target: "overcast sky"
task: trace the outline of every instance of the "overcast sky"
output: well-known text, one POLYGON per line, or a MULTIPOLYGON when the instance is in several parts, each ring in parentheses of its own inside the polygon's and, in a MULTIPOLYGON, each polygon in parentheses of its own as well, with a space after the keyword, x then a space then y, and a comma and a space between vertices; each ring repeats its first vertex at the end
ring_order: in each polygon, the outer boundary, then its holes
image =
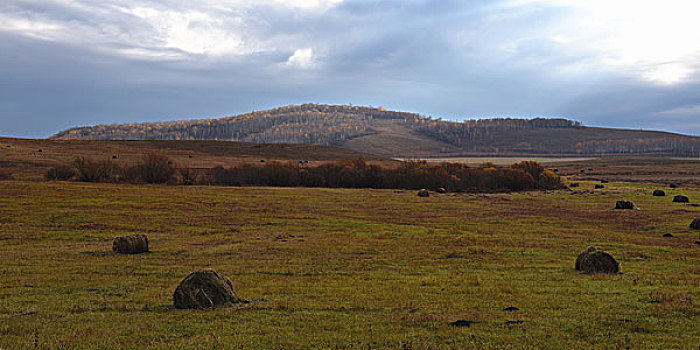
POLYGON ((305 102, 379 106, 452 120, 500 116, 563 116, 589 125, 666 130, 700 135, 700 3, 694 1, 580 0, 361 0, 1 0, 0 5, 0 136, 46 137, 67 127, 107 123, 188 119, 223 116, 305 102))

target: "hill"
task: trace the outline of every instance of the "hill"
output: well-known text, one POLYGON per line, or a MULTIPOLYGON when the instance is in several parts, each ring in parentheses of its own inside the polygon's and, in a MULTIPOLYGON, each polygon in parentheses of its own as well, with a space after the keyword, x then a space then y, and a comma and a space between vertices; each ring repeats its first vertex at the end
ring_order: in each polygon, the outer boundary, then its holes
POLYGON ((506 118, 467 120, 463 122, 446 121, 413 113, 390 111, 380 108, 353 106, 304 104, 214 119, 130 124, 119 124, 78 127, 57 133, 51 138, 61 140, 223 140, 258 143, 283 143, 338 146, 365 153, 394 157, 441 157, 471 155, 650 155, 700 156, 700 138, 664 132, 587 127, 571 120, 542 118, 528 119, 506 118))

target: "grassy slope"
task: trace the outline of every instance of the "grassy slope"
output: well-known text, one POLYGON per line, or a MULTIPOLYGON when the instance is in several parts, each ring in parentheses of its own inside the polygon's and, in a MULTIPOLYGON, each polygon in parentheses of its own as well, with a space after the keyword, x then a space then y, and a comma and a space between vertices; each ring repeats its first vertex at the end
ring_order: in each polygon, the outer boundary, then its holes
POLYGON ((374 154, 390 157, 426 157, 440 155, 444 149, 455 149, 448 144, 411 130, 396 120, 374 120, 372 124, 372 133, 351 139, 343 143, 342 147, 359 152, 374 154))
POLYGON ((91 157, 97 159, 109 159, 117 155, 116 162, 136 163, 147 152, 158 152, 166 154, 178 165, 184 165, 194 168, 211 168, 219 165, 227 167, 240 162, 251 162, 258 163, 262 159, 288 161, 309 160, 311 164, 362 157, 370 162, 394 167, 397 162, 384 158, 337 147, 281 144, 258 144, 223 141, 70 141, 0 138, 0 168, 7 168, 14 174, 16 179, 40 179, 49 167, 68 162, 78 156, 91 157))
POLYGON ((679 135, 664 132, 590 127, 517 130, 505 130, 472 141, 471 145, 480 149, 490 149, 490 152, 475 152, 469 149, 460 149, 426 135, 415 132, 409 129, 398 120, 374 120, 372 127, 373 133, 346 141, 342 147, 361 152, 393 157, 442 157, 474 154, 511 155, 534 153, 532 154, 577 155, 576 144, 580 142, 611 140, 674 137, 679 135), (534 146, 534 150, 528 149, 534 146))
MULTIPOLYGON (((568 192, 416 197, 414 191, 146 186, 96 184, 0 182, 0 348, 43 348, 285 348, 398 348, 495 348, 694 348, 700 341, 700 246, 693 244, 700 236, 686 227, 700 209, 671 203, 669 198, 651 198, 649 186, 612 184, 603 192, 573 196, 568 192), (209 266, 232 278, 240 297, 267 300, 239 310, 185 311, 172 309, 172 292, 187 272, 209 266), (621 261, 622 276, 590 276, 573 271, 575 254, 593 244, 612 253, 621 261), (111 255, 111 237, 133 233, 149 233, 153 253, 134 256, 111 255), (613 211, 615 199, 632 198, 641 210, 613 211), (469 328, 452 328, 446 323, 459 319, 479 321, 469 328), (521 311, 503 312, 503 307, 518 306, 521 311), (524 324, 507 326, 504 321, 523 320, 524 324), (676 239, 662 238, 662 233, 673 233, 676 239)), ((668 190, 669 194, 685 193, 695 202, 700 201, 700 190, 668 190)))

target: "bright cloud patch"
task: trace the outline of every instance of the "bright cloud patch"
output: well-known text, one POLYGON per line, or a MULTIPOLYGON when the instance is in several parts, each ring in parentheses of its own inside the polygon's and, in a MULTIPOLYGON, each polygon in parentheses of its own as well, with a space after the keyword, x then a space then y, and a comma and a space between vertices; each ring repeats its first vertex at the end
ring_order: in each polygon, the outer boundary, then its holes
MULTIPOLYGON (((21 0, 8 0, 0 3, 0 31, 11 32, 35 38, 83 46, 95 51, 108 52, 128 57, 155 60, 187 59, 196 56, 221 58, 259 53, 291 50, 297 44, 290 41, 290 37, 298 37, 297 33, 289 33, 283 28, 275 27, 279 19, 288 19, 297 16, 304 20, 320 17, 327 11, 341 3, 342 0, 203 0, 197 2, 175 1, 166 7, 148 0, 110 2, 67 1, 61 0, 45 1, 43 5, 38 0, 36 6, 28 6, 21 0)), ((297 63, 301 66, 311 63, 302 51, 297 63)))
POLYGON ((326 10, 335 6, 344 0, 275 0, 277 4, 295 7, 308 10, 326 10))
POLYGON ((151 8, 135 8, 133 9, 123 9, 124 12, 131 14, 141 19, 153 29, 162 48, 182 50, 184 52, 194 54, 204 54, 216 56, 227 55, 247 54, 255 51, 252 47, 247 47, 234 28, 243 21, 239 18, 235 17, 224 20, 199 11, 178 12, 169 10, 161 11, 151 8))
POLYGON ((309 68, 313 66, 315 62, 315 58, 313 49, 308 48, 306 49, 298 49, 294 51, 293 55, 290 56, 286 63, 287 66, 305 68, 309 68))
POLYGON ((506 2, 503 8, 512 11, 516 9, 530 9, 537 5, 566 10, 566 15, 550 24, 554 24, 553 29, 561 33, 550 39, 563 45, 562 49, 587 52, 591 56, 595 56, 601 65, 627 71, 647 81, 663 84, 673 84, 683 82, 697 70, 696 64, 700 59, 700 23, 697 19, 697 15, 700 11, 700 2, 681 0, 655 1, 621 0, 612 1, 606 0, 519 0, 506 2))

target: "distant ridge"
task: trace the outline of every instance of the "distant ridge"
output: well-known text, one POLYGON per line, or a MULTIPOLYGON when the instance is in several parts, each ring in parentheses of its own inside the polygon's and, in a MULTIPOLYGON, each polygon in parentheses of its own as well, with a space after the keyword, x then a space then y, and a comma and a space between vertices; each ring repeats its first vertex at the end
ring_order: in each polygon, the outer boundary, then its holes
POLYGON ((464 155, 579 155, 652 154, 682 156, 700 156, 700 138, 664 132, 585 127, 578 122, 559 118, 539 118, 529 119, 505 118, 467 120, 463 122, 446 121, 416 114, 362 106, 305 104, 248 113, 221 118, 180 121, 87 126, 73 128, 57 133, 51 139, 70 140, 223 140, 258 143, 280 143, 339 146, 361 152, 394 157, 442 157, 464 155))

